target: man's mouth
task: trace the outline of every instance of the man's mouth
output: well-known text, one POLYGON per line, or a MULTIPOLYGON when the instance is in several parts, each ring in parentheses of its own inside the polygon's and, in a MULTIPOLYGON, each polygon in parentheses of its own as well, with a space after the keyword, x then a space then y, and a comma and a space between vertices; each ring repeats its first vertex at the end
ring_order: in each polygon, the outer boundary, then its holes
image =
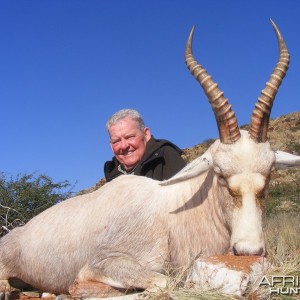
POLYGON ((128 156, 132 155, 134 151, 128 151, 128 152, 121 154, 124 156, 128 156))

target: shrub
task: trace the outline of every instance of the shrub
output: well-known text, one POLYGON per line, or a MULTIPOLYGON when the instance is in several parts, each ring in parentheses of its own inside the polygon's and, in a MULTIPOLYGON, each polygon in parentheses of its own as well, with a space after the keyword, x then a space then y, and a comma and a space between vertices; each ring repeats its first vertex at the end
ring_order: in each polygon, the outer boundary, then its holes
POLYGON ((70 182, 66 181, 54 183, 52 179, 45 175, 25 174, 16 176, 16 178, 8 178, 4 173, 0 173, 0 225, 1 231, 0 235, 3 235, 10 230, 17 226, 23 225, 30 219, 49 207, 70 197, 72 193, 70 187, 70 182))

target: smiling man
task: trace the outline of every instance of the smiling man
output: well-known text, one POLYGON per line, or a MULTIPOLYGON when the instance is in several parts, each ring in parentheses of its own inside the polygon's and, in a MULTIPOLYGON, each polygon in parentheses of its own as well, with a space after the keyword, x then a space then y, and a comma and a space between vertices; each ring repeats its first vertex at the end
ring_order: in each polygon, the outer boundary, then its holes
POLYGON ((106 124, 110 139, 110 145, 114 155, 113 159, 104 163, 104 170, 106 181, 110 181, 119 176, 125 174, 131 174, 149 177, 160 181, 170 178, 185 166, 185 163, 181 156, 182 151, 174 144, 167 140, 158 140, 153 137, 149 128, 145 126, 143 119, 138 111, 131 109, 124 109, 117 112, 109 118, 106 124))

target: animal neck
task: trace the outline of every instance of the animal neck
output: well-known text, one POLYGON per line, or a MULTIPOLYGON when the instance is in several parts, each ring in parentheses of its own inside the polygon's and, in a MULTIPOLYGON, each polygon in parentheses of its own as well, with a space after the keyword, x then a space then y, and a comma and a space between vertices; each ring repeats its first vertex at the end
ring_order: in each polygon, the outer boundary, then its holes
POLYGON ((170 258, 175 268, 180 269, 190 265, 197 256, 207 256, 227 253, 230 245, 230 231, 223 212, 223 204, 220 200, 227 196, 223 189, 219 187, 213 171, 209 171, 201 176, 198 181, 203 183, 199 185, 197 190, 193 188, 197 185, 191 181, 197 181, 197 178, 184 182, 188 187, 183 188, 181 185, 178 189, 177 207, 168 214, 170 230, 170 258), (189 190, 189 194, 183 195, 183 191, 189 190))

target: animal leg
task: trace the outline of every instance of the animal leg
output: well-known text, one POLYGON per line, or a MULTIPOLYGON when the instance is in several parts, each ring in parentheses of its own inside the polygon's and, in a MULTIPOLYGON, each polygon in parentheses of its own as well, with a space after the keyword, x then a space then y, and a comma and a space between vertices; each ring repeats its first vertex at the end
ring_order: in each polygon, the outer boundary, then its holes
POLYGON ((167 276, 145 268, 136 260, 129 257, 114 256, 103 259, 99 262, 94 262, 83 267, 79 273, 73 285, 69 289, 70 294, 79 296, 83 297, 102 297, 113 294, 122 292, 123 294, 129 291, 142 289, 143 290, 152 287, 166 287, 167 283, 167 276))
POLYGON ((124 291, 114 288, 104 283, 93 281, 81 281, 75 280, 73 284, 69 287, 69 292, 73 299, 74 298, 99 298, 114 297, 122 295, 124 295, 124 291))
POLYGON ((0 300, 8 300, 10 296, 11 288, 11 287, 8 280, 0 280, 0 300))

